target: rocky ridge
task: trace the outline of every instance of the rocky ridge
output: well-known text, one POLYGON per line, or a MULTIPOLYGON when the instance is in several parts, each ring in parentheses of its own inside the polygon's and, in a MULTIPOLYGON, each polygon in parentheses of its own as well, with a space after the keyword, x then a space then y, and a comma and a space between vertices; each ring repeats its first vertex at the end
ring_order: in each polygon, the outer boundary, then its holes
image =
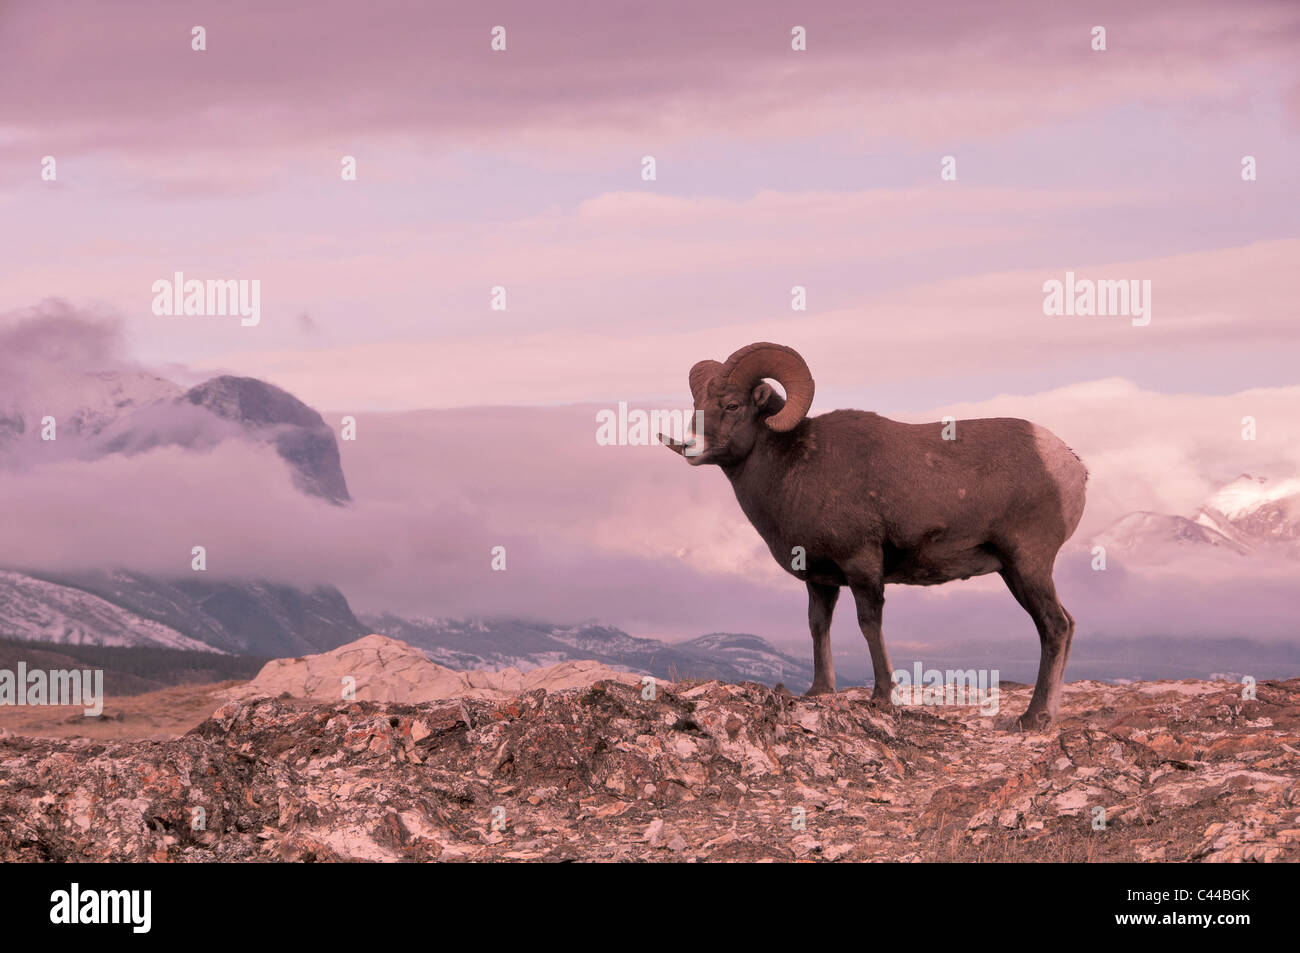
MULTIPOLYGON (((157 743, 0 737, 0 860, 192 861, 733 860, 1000 860, 1295 861, 1300 852, 1300 679, 1260 683, 1252 700, 1231 682, 1069 683, 1058 728, 1044 734, 1009 734, 974 707, 874 707, 864 689, 806 699, 753 683, 658 684, 654 693, 610 679, 583 688, 535 689, 504 698, 460 697, 418 704, 369 701, 323 703, 261 697, 230 701, 185 736, 157 743)), ((1002 714, 1022 710, 1030 689, 1003 685, 1002 714)))

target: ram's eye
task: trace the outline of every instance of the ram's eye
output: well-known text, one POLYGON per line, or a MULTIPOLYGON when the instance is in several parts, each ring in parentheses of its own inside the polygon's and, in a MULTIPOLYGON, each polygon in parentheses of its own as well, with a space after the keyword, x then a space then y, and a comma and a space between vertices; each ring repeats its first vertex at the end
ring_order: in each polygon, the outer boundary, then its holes
POLYGON ((739 403, 734 401, 727 404, 725 408, 726 412, 733 412, 737 411, 740 407, 739 403))

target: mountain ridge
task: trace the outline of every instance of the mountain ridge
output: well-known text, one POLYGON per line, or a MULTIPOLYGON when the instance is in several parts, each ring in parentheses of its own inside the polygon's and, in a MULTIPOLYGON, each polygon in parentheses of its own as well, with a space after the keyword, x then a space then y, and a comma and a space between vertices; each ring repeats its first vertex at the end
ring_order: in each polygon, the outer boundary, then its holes
MULTIPOLYGON (((168 445, 207 452, 226 440, 241 440, 271 447, 288 464, 295 488, 305 495, 341 506, 351 502, 334 433, 319 413, 284 390, 254 378, 218 375, 188 389, 143 370, 69 372, 30 382, 21 396, 0 396, 0 466, 22 470, 63 459, 94 459, 115 454, 135 455, 168 445), (54 441, 45 440, 38 423, 46 416, 55 417, 54 441)), ((168 647, 209 652, 277 656, 330 649, 366 634, 340 591, 329 584, 295 587, 265 580, 211 581, 201 575, 163 576, 113 568, 84 571, 44 571, 13 564, 0 567, 0 636, 54 643, 168 647)))
POLYGON ((1139 564, 1167 563, 1186 550, 1213 551, 1244 557, 1279 555, 1288 558, 1300 558, 1300 478, 1276 479, 1242 474, 1212 493, 1190 517, 1149 511, 1132 511, 1120 517, 1092 539, 1092 543, 1106 547, 1139 564))
POLYGON ((781 652, 760 636, 716 633, 683 642, 672 642, 632 636, 613 626, 602 624, 559 625, 512 619, 483 619, 407 618, 385 613, 361 616, 361 620, 375 632, 406 642, 424 652, 431 660, 453 668, 495 670, 512 667, 526 670, 566 661, 591 658, 617 670, 642 671, 662 678, 697 677, 760 681, 769 684, 783 682, 801 686, 812 683, 812 664, 781 652))

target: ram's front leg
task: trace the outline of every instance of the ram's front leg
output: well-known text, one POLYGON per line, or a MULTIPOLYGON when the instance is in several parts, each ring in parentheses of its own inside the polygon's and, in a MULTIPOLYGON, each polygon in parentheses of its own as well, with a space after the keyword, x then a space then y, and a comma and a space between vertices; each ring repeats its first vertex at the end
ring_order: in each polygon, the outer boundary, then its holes
POLYGON ((830 631, 832 616, 841 588, 837 585, 823 585, 808 581, 807 586, 809 598, 808 616, 810 632, 813 640, 814 679, 806 695, 832 694, 837 690, 831 645, 830 631))

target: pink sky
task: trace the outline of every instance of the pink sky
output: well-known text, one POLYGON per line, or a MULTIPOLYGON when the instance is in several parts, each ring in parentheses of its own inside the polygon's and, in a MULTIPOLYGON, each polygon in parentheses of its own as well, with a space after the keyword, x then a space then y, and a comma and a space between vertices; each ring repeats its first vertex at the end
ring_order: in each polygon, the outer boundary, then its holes
POLYGON ((831 390, 878 406, 988 396, 1014 384, 1036 388, 1120 373, 1156 390, 1226 390, 1289 380, 1296 338, 1278 334, 1300 200, 1300 8, 1292 3, 1082 4, 1070 10, 1040 3, 818 4, 813 12, 773 3, 456 5, 432 15, 426 3, 314 4, 310 11, 263 3, 9 3, 0 7, 0 215, 0 312, 54 296, 120 314, 137 357, 266 376, 320 407, 381 409, 672 397, 693 360, 765 336, 863 360, 828 368, 831 390), (1037 314, 1042 278, 1069 270, 1156 279, 1156 322, 1141 335, 1117 325, 1084 329, 1037 314), (263 323, 153 316, 151 282, 179 270, 190 276, 259 278, 263 286, 263 323), (790 312, 790 287, 808 287, 808 311, 790 312), (358 182, 340 180, 342 155, 358 157, 358 182), (957 157, 957 182, 939 181, 941 156, 957 157), (1241 156, 1257 156, 1259 180, 1240 180, 1241 156), (492 286, 507 287, 508 311, 489 310, 492 286), (872 354, 886 355, 894 381, 868 370, 872 354), (640 180, 642 155, 657 157, 658 181, 640 180), (492 53, 489 30, 505 25, 509 49, 492 53), (790 50, 791 26, 808 28, 808 50, 790 50), (42 156, 56 157, 58 181, 39 180, 42 156), (190 50, 192 25, 207 28, 207 51, 190 50), (1107 27, 1107 51, 1090 50, 1092 26, 1107 27))

